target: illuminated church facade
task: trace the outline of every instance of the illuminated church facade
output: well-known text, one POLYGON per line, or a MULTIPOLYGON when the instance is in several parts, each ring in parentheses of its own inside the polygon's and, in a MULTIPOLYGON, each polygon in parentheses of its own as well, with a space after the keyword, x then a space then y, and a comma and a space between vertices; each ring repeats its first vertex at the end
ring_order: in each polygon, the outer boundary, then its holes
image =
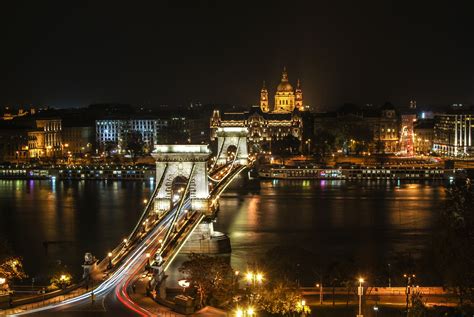
POLYGON ((301 141, 303 130, 303 121, 299 111, 304 111, 303 102, 303 96, 299 80, 295 91, 289 82, 286 69, 284 69, 281 80, 277 87, 274 98, 274 104, 270 106, 269 94, 264 82, 264 84, 260 92, 260 105, 252 106, 250 111, 238 112, 229 112, 221 114, 219 110, 214 110, 213 114, 210 121, 211 133, 211 140, 215 140, 218 127, 247 127, 249 132, 248 139, 250 143, 259 147, 264 144, 270 144, 274 141, 282 140, 291 136, 301 141))
POLYGON ((278 86, 274 98, 274 104, 272 108, 270 108, 269 94, 264 82, 260 95, 260 107, 263 113, 290 113, 296 110, 304 111, 303 100, 303 95, 299 79, 297 82, 297 86, 295 91, 292 86, 289 82, 287 72, 285 67, 282 74, 281 81, 278 86))

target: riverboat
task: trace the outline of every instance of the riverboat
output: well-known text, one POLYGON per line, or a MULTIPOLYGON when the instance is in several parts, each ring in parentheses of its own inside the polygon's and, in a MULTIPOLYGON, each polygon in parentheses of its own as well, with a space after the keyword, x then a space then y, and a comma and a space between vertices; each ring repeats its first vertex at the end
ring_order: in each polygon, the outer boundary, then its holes
POLYGON ((316 166, 282 166, 265 166, 259 169, 258 174, 260 178, 277 179, 323 179, 346 180, 439 180, 450 179, 454 177, 456 173, 451 169, 447 170, 439 167, 386 167, 366 167, 344 168, 323 168, 316 166))

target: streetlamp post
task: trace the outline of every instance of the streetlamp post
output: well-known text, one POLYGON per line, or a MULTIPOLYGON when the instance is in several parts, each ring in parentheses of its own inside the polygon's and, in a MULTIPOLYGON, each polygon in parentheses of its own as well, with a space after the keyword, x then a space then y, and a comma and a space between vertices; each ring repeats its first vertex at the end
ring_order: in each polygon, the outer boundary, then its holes
POLYGON ((303 298, 301 301, 302 311, 301 317, 302 315, 303 317, 306 316, 306 312, 305 310, 306 306, 306 302, 303 298))
POLYGON ((320 288, 319 289, 319 295, 320 295, 319 297, 320 305, 324 304, 323 303, 323 286, 322 281, 320 284, 316 284, 316 287, 320 288))
POLYGON ((409 298, 411 285, 413 281, 412 280, 417 276, 414 274, 406 274, 402 275, 406 278, 406 291, 405 289, 406 297, 406 316, 408 317, 409 313, 409 298))
POLYGON ((357 316, 358 317, 363 317, 362 312, 362 302, 363 288, 362 284, 364 283, 364 279, 363 278, 359 278, 358 297, 359 295, 359 312, 357 316))
POLYGON ((111 269, 112 267, 112 254, 113 256, 112 252, 108 252, 108 258, 109 262, 108 265, 108 269, 111 269))
POLYGON ((388 287, 391 288, 391 265, 392 264, 388 263, 388 287))

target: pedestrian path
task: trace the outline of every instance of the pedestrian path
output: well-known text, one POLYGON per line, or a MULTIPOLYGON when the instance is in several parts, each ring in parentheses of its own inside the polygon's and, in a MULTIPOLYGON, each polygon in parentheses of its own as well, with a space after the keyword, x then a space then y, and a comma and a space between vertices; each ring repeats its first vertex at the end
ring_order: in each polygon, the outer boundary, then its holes
POLYGON ((141 279, 136 280, 135 284, 135 292, 131 286, 129 290, 129 295, 132 300, 138 305, 153 314, 157 316, 166 317, 182 317, 186 316, 175 312, 169 308, 161 305, 148 296, 146 294, 147 278, 141 279))

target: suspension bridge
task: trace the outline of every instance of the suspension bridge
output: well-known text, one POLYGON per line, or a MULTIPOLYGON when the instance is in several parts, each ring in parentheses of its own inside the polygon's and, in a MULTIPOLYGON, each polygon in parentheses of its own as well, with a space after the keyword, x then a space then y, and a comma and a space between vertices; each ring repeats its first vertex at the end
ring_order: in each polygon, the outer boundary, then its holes
POLYGON ((249 158, 247 144, 247 129, 238 127, 218 128, 217 135, 217 155, 213 157, 208 145, 181 144, 177 145, 156 145, 152 155, 156 162, 156 177, 157 183, 138 220, 133 229, 121 243, 102 260, 85 266, 88 277, 93 281, 104 275, 103 280, 90 290, 66 300, 27 310, 15 310, 14 315, 37 314, 66 311, 72 314, 84 315, 90 302, 94 300, 102 311, 112 312, 116 315, 131 315, 151 316, 156 314, 134 302, 128 294, 129 287, 143 271, 146 266, 150 273, 147 292, 156 296, 166 296, 166 273, 173 261, 182 249, 193 240, 202 242, 207 240, 206 248, 202 249, 202 243, 189 246, 195 252, 219 252, 219 246, 212 246, 214 233, 213 221, 219 208, 219 197, 238 175, 248 168, 253 162, 249 158))

